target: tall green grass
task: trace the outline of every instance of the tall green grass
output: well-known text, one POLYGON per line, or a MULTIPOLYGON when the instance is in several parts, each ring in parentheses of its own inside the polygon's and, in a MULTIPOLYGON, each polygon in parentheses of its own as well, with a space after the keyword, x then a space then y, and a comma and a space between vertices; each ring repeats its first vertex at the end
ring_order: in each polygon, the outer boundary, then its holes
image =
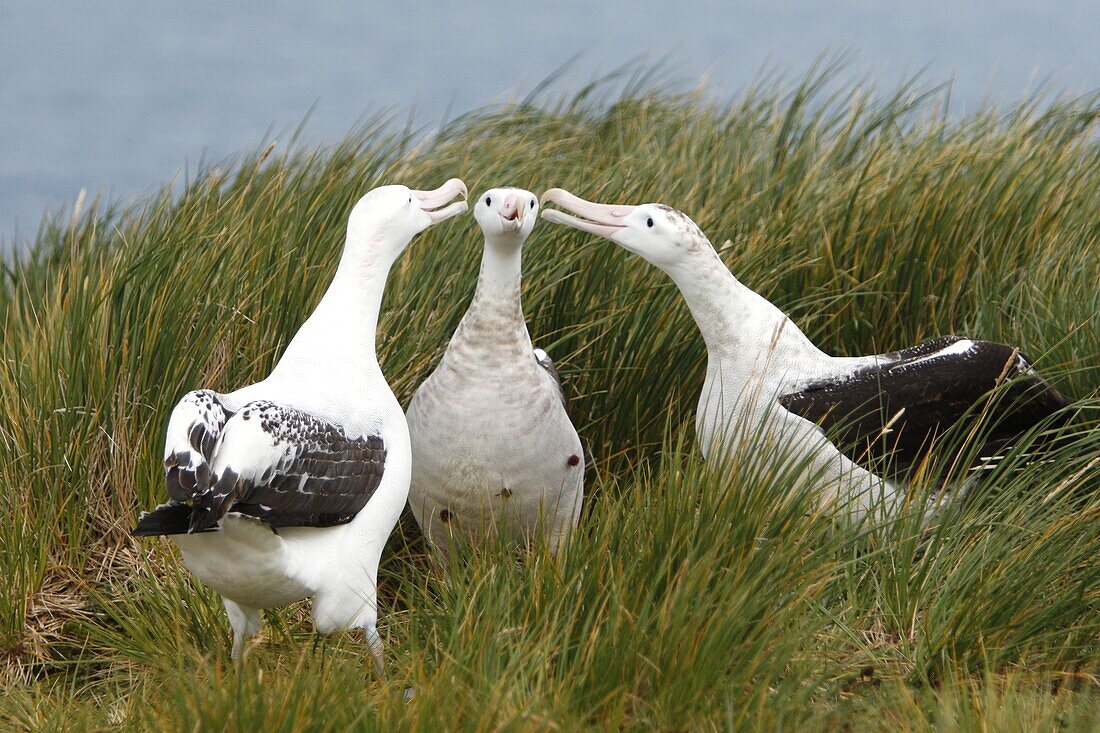
MULTIPOLYGON (((6 691, 0 717, 21 727, 296 728, 509 728, 1012 729, 1100 725, 1100 493, 1100 152, 1097 98, 1027 100, 1012 108, 949 115, 943 94, 910 85, 884 97, 868 94, 827 69, 793 81, 767 79, 728 105, 662 91, 641 81, 614 95, 599 84, 568 100, 547 98, 467 115, 429 136, 400 133, 385 119, 370 121, 330 147, 267 147, 124 208, 94 207, 79 216, 50 218, 27 253, 4 265, 0 302, 0 637, 6 691), (491 547, 433 570, 412 522, 403 521, 382 561, 381 632, 387 643, 387 679, 372 680, 360 639, 314 639, 300 606, 267 615, 268 633, 240 665, 228 659, 228 628, 217 598, 190 579, 168 542, 137 542, 126 534, 138 512, 161 499, 160 445, 168 411, 184 391, 201 385, 226 390, 264 376, 328 283, 339 254, 348 209, 363 192, 383 182, 430 186, 461 176, 474 194, 488 186, 565 187, 595 200, 670 203, 695 218, 737 276, 784 309, 826 350, 836 354, 877 353, 946 332, 1019 344, 1077 405, 1076 438, 1049 463, 999 473, 965 502, 950 504, 926 527, 916 507, 875 526, 841 527, 795 491, 798 461, 702 466, 691 427, 705 362, 703 345, 672 283, 637 259, 574 231, 540 223, 525 251, 525 309, 535 342, 551 351, 564 374, 574 420, 595 455, 582 524, 562 562, 491 547)), ((403 403, 429 373, 465 309, 474 284, 480 245, 473 219, 464 216, 418 237, 391 276, 379 329, 382 366, 403 403)))

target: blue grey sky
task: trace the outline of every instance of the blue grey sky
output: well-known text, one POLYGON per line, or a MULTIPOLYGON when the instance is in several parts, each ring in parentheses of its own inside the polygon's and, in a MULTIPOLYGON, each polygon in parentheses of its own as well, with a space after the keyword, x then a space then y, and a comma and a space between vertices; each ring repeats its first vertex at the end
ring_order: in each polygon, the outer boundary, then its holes
POLYGON ((34 232, 44 210, 70 206, 82 188, 126 201, 178 175, 183 166, 256 147, 267 132, 291 130, 313 108, 306 139, 335 139, 367 114, 385 109, 414 110, 424 125, 483 105, 513 99, 579 54, 559 88, 565 91, 636 58, 666 59, 666 70, 686 83, 704 77, 716 96, 735 95, 764 67, 803 72, 825 50, 854 53, 850 72, 887 88, 922 69, 928 82, 952 80, 960 111, 987 98, 1008 104, 1046 80, 1072 93, 1100 89, 1100 4, 1083 0, 971 2, 941 0, 804 2, 687 0, 675 3, 644 0, 430 3, 305 2, 120 0, 108 2, 6 0, 0 7, 0 238, 10 243, 17 226, 24 239, 34 232))

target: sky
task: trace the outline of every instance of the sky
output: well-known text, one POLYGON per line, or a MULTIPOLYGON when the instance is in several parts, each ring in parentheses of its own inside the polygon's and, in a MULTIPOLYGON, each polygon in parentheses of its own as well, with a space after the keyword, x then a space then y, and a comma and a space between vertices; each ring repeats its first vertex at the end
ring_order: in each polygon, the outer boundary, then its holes
POLYGON ((115 0, 108 3, 6 0, 0 6, 0 240, 7 245, 32 237, 44 212, 70 208, 82 189, 126 202, 182 175, 184 168, 258 147, 264 139, 284 139, 308 114, 307 141, 335 140, 369 114, 390 109, 427 127, 471 109, 516 99, 571 60, 558 87, 563 93, 625 64, 662 62, 666 74, 690 86, 704 78, 715 98, 733 97, 766 68, 803 73, 824 53, 851 53, 847 74, 885 90, 918 73, 928 82, 953 82, 953 101, 962 112, 987 100, 1008 105, 1044 83, 1072 94, 1100 90, 1100 3, 1077 0, 984 2, 840 0, 836 2, 603 1, 419 3, 305 2, 115 0))

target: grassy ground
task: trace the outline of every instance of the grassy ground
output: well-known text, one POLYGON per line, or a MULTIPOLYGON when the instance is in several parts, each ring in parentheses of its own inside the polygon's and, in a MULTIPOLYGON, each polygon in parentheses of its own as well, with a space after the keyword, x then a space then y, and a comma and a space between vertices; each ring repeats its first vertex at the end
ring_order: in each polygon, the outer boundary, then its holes
MULTIPOLYGON (((767 81, 729 106, 632 87, 612 99, 597 87, 571 100, 469 115, 424 143, 373 122, 324 150, 275 145, 119 211, 101 207, 46 223, 29 253, 4 267, 0 301, 0 652, 4 653, 0 728, 326 729, 365 728, 573 729, 577 728, 947 730, 1085 729, 1100 725, 1100 284, 1100 101, 1030 101, 1012 109, 947 116, 941 96, 909 88, 880 98, 855 93, 826 71, 795 82, 767 81), (137 542, 126 535, 138 512, 161 499, 160 443, 170 406, 190 387, 233 388, 267 373, 332 276, 350 204, 375 184, 397 181, 424 188, 457 174, 476 192, 493 185, 563 186, 595 200, 664 201, 693 215, 738 277, 785 309, 827 352, 856 355, 906 346, 930 335, 957 333, 1019 344, 1080 408, 1073 439, 1055 462, 995 476, 967 503, 950 506, 924 531, 915 510, 876 525, 837 527, 790 487, 797 465, 736 459, 721 470, 701 465, 691 424, 705 360, 702 343, 672 283, 640 261, 571 230, 539 224, 525 253, 525 307, 533 336, 560 362, 575 421, 597 457, 581 527, 562 565, 493 547, 432 573, 413 522, 404 519, 382 561, 380 630, 388 645, 387 680, 374 681, 359 638, 314 639, 301 606, 266 615, 269 630, 240 665, 228 660, 229 628, 217 598, 193 582, 166 540, 137 542)), ((417 239, 391 277, 380 328, 382 366, 403 403, 437 360, 472 293, 480 244, 472 217, 462 217, 417 239)))

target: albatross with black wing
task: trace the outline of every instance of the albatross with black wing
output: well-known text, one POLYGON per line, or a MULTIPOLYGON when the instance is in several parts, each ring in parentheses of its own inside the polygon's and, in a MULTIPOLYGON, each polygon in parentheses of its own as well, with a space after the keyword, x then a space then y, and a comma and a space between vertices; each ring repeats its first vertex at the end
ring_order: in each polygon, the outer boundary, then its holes
POLYGON ((828 499, 840 501, 860 517, 880 498, 890 506, 898 496, 897 487, 943 432, 982 408, 982 402, 995 394, 987 406, 992 422, 975 463, 986 467, 1021 435, 1044 421, 1056 422, 1070 402, 1038 376, 1018 349, 996 343, 953 337, 933 339, 901 351, 862 357, 832 357, 819 350, 781 310, 739 282, 729 271, 699 227, 685 214, 662 204, 606 205, 586 201, 559 188, 543 193, 543 203, 555 203, 565 211, 544 209, 542 217, 610 240, 639 255, 669 275, 678 286, 703 336, 709 356, 706 377, 695 421, 704 456, 735 448, 753 433, 776 432, 804 458, 807 475, 813 475, 828 499))
POLYGON ((448 202, 467 193, 463 183, 454 178, 435 191, 414 191, 399 185, 378 187, 362 197, 350 213, 345 246, 336 274, 317 307, 296 334, 268 378, 223 395, 205 388, 186 394, 174 408, 168 424, 164 464, 168 502, 141 516, 134 535, 170 535, 181 550, 184 563, 199 579, 222 595, 233 630, 233 657, 239 656, 244 641, 260 629, 262 610, 313 597, 312 616, 319 633, 362 627, 379 671, 383 665, 376 625, 377 568, 383 546, 406 501, 411 473, 411 450, 405 417, 379 366, 374 344, 382 294, 390 268, 414 236, 431 225, 467 210, 466 201, 448 202))

